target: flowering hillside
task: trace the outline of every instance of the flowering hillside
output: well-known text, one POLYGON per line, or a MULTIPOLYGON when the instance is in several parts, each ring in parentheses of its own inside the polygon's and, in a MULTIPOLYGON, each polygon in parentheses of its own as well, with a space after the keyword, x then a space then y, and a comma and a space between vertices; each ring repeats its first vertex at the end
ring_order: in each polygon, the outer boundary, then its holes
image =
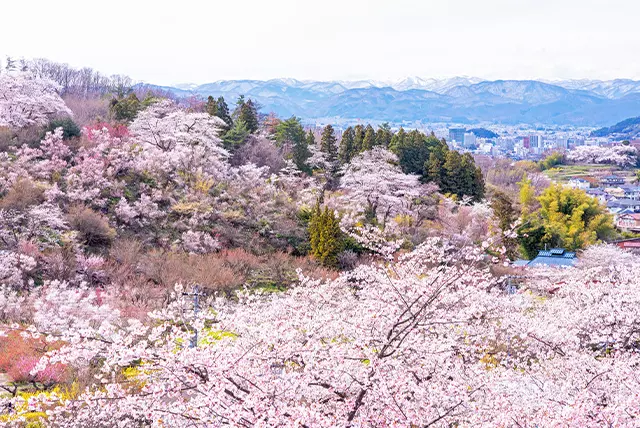
POLYGON ((527 426, 632 427, 640 421, 640 283, 640 258, 598 242, 611 233, 610 219, 595 200, 557 186, 538 190, 524 172, 505 176, 504 193, 485 185, 483 175, 471 156, 451 150, 444 141, 420 132, 358 126, 338 133, 329 125, 320 132, 303 128, 299 120, 260 116, 256 104, 241 97, 232 112, 223 98, 172 100, 157 94, 114 94, 108 118, 95 116, 79 135, 69 132, 73 114, 50 81, 30 75, 5 74, 0 81, 0 127, 0 344, 0 423, 18 427, 244 427, 527 426), (518 272, 514 289, 510 258, 549 243, 570 245, 581 254, 577 268, 518 272), (512 201, 507 193, 519 181, 520 201, 512 201))

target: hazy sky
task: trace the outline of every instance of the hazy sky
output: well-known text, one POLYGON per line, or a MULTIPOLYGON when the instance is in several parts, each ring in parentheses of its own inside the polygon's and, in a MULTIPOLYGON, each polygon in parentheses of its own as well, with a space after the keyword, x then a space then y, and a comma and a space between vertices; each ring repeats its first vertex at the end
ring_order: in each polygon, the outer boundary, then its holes
POLYGON ((441 77, 464 75, 498 79, 555 78, 640 78, 640 0, 371 0, 270 0, 182 0, 178 1, 112 0, 98 2, 82 0, 3 0, 0 4, 0 56, 44 57, 76 66, 88 66, 108 74, 126 74, 137 80, 163 84, 186 82, 202 83, 223 79, 292 77, 300 79, 396 79, 408 76, 441 77))

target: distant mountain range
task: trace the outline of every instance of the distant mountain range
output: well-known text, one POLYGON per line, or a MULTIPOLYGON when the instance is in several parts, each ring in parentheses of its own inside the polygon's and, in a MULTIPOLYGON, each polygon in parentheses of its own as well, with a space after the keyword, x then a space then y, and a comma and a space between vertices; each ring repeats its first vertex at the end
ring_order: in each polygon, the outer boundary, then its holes
POLYGON ((580 80, 561 81, 507 80, 488 81, 471 77, 457 77, 449 79, 427 79, 414 77, 395 82, 364 81, 301 81, 293 79, 251 80, 228 80, 199 85, 185 84, 170 86, 147 85, 172 92, 179 96, 201 95, 224 96, 231 104, 240 94, 258 101, 264 112, 274 112, 282 117, 296 116, 309 120, 319 119, 328 120, 333 119, 383 121, 398 123, 406 121, 465 123, 489 122, 499 124, 547 124, 597 127, 616 122, 631 116, 640 116, 640 81, 618 79, 610 81, 580 80))

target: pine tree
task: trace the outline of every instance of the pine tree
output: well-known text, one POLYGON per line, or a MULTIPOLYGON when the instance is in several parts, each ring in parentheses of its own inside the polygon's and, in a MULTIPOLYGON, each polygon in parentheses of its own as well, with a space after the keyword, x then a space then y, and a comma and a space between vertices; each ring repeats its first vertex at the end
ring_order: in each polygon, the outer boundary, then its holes
POLYGON ((216 100, 212 97, 214 96, 210 96, 207 98, 206 109, 207 113, 211 116, 218 116, 218 106, 216 100))
POLYGON ((354 129, 354 138, 353 151, 354 155, 361 152, 363 149, 364 131, 364 127, 361 125, 356 125, 354 129))
POLYGON ((224 98, 222 96, 217 99, 216 104, 216 116, 223 120, 226 124, 228 129, 231 129, 233 126, 233 121, 230 114, 229 108, 224 98))
POLYGON ((338 154, 337 145, 337 141, 333 127, 331 125, 327 125, 323 130, 321 138, 321 145, 320 147, 321 151, 325 153, 327 161, 332 165, 336 164, 338 154))
POLYGON ((451 150, 446 154, 445 161, 443 166, 444 170, 444 177, 441 188, 442 192, 458 195, 460 190, 463 177, 461 175, 461 155, 456 151, 451 150))
POLYGON ((342 234, 339 224, 339 219, 335 216, 334 212, 326 207, 322 211, 319 204, 316 204, 311 217, 308 228, 310 240, 311 251, 311 255, 319 260, 323 265, 333 267, 337 266, 337 257, 342 249, 342 234))
POLYGON ((485 183, 481 168, 476 166, 474 177, 474 187, 472 197, 473 195, 474 200, 478 202, 484 199, 485 193, 485 183))
POLYGON ((126 98, 115 98, 111 101, 109 110, 111 115, 115 121, 125 123, 133 121, 143 106, 135 93, 130 93, 126 98))
POLYGON ((393 135, 389 124, 385 122, 379 127, 376 133, 376 141, 377 145, 384 146, 382 147, 388 148, 390 144, 393 135))
POLYGON ((311 170, 306 161, 311 157, 311 153, 307 145, 307 141, 305 133, 299 119, 294 116, 289 119, 280 123, 276 127, 275 136, 277 144, 281 146, 286 144, 291 146, 291 158, 296 165, 298 169, 310 174, 311 170))
POLYGON ((250 99, 245 102, 242 98, 242 101, 239 105, 238 120, 244 121, 246 125, 247 129, 250 133, 255 133, 259 129, 258 114, 254 102, 250 99))
POLYGON ((427 172, 426 181, 435 183, 442 188, 443 165, 442 161, 435 152, 432 152, 427 163, 425 166, 425 171, 427 172))
POLYGON ((278 146, 281 146, 287 144, 294 145, 302 141, 305 141, 306 137, 305 133, 299 118, 292 116, 292 117, 278 124, 275 129, 275 139, 278 146))
POLYGON ((348 127, 343 134, 340 142, 338 154, 339 162, 343 164, 349 163, 354 155, 354 141, 355 135, 354 131, 352 127, 348 127))
POLYGON ((245 142, 250 133, 244 121, 239 118, 235 123, 233 127, 224 135, 223 139, 223 145, 228 151, 233 151, 242 146, 245 142))
POLYGON ((363 141, 362 146, 362 151, 371 150, 376 144, 376 137, 375 132, 372 126, 371 125, 367 125, 366 129, 365 127, 365 132, 363 141))
POLYGON ((389 144, 389 150, 397 155, 399 154, 399 146, 400 148, 404 144, 406 136, 406 131, 401 126, 397 133, 393 134, 393 135, 389 144))
POLYGON ((306 140, 303 139, 295 144, 292 149, 292 159, 298 169, 310 175, 311 175, 312 171, 310 167, 307 162, 312 155, 307 145, 306 140))
MULTIPOLYGON (((503 232, 510 231, 517 218, 517 212, 513 205, 512 201, 506 193, 497 190, 493 192, 490 205, 492 209, 494 216, 498 223, 498 225, 503 232)), ((518 246, 517 239, 509 236, 505 236, 501 239, 507 251, 506 256, 513 260, 517 257, 517 248, 518 246)))
POLYGON ((471 196, 475 199, 476 175, 476 167, 473 158, 470 153, 465 153, 461 158, 460 181, 460 187, 458 188, 456 193, 460 196, 466 195, 471 196))

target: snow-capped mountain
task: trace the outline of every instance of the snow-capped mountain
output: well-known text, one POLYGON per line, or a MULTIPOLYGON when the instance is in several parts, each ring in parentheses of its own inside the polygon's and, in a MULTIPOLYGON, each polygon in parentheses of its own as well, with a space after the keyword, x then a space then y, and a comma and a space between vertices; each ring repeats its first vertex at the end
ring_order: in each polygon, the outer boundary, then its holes
POLYGON ((609 81, 581 80, 550 82, 531 80, 507 80, 487 81, 471 77, 457 77, 445 79, 411 77, 395 81, 360 80, 356 81, 321 81, 299 80, 287 78, 266 80, 225 80, 200 85, 186 84, 158 88, 172 92, 178 96, 197 94, 203 96, 224 96, 231 104, 240 94, 254 99, 261 105, 264 112, 274 112, 283 117, 294 115, 307 119, 324 118, 339 118, 397 122, 406 121, 475 122, 561 124, 588 126, 600 126, 616 122, 629 117, 640 115, 640 81, 620 79, 609 81))
POLYGON ((583 79, 579 80, 574 80, 549 82, 567 89, 580 90, 587 91, 611 99, 617 99, 633 93, 640 93, 640 81, 636 81, 628 79, 618 79, 605 81, 599 80, 594 80, 583 79))

